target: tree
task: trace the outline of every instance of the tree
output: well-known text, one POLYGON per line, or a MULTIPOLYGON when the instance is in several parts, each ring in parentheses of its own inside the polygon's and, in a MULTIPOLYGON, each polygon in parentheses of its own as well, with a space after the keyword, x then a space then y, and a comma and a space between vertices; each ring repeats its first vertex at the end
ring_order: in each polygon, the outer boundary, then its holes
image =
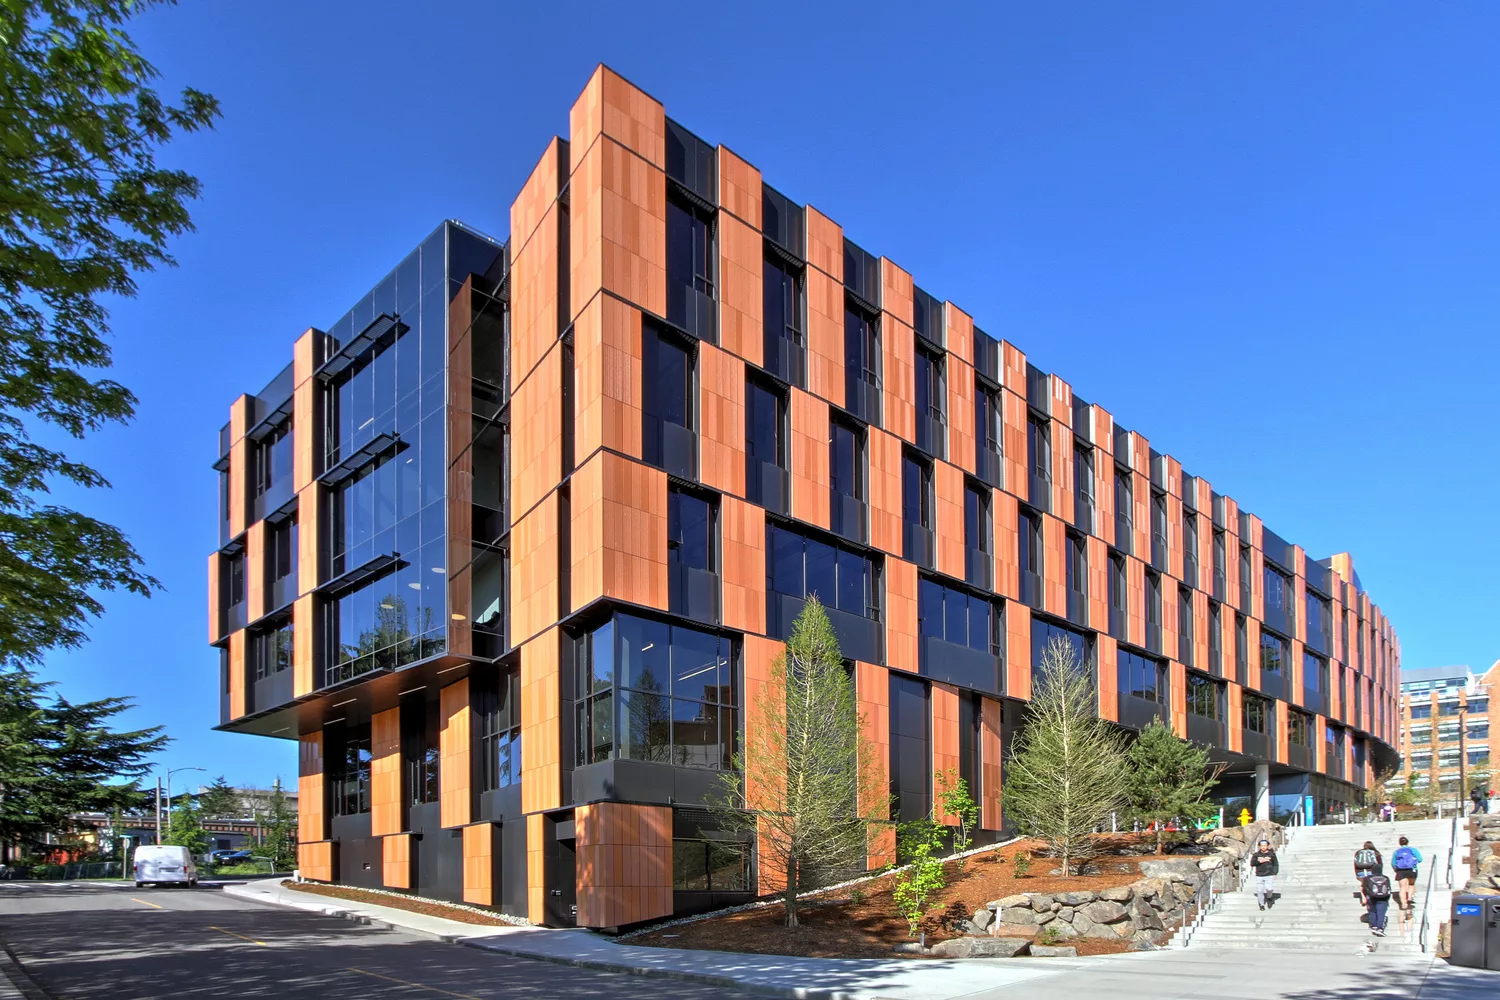
POLYGON ((1015 742, 1004 793, 1008 816, 1023 832, 1043 839, 1060 860, 1063 874, 1071 874, 1094 852, 1089 835, 1124 802, 1125 756, 1121 737, 1096 714, 1094 687, 1073 644, 1055 636, 1042 651, 1040 668, 1034 680, 1029 712, 1015 742))
POLYGON ((795 622, 784 652, 773 661, 764 691, 747 691, 745 701, 750 706, 743 749, 734 755, 734 770, 724 773, 713 804, 725 828, 756 834, 761 877, 783 887, 787 928, 798 927, 797 896, 865 868, 870 823, 887 818, 872 804, 888 802, 874 755, 862 749, 863 718, 858 709, 852 677, 845 671, 837 637, 821 604, 811 597, 795 622))
POLYGON ((954 769, 934 773, 937 808, 936 812, 945 819, 950 817, 957 821, 953 834, 953 852, 957 854, 966 851, 972 842, 973 831, 977 828, 979 819, 979 807, 972 797, 966 780, 959 776, 954 769))
POLYGON ((1156 853, 1161 854, 1165 838, 1165 825, 1175 818, 1202 819, 1217 809, 1207 799, 1225 765, 1212 763, 1206 750, 1180 737, 1158 718, 1141 731, 1127 753, 1128 764, 1126 790, 1130 815, 1147 823, 1156 823, 1156 853))
POLYGON ((241 817, 244 813, 239 794, 221 775, 214 780, 198 797, 198 805, 204 817, 212 819, 227 819, 241 817))
POLYGON ((207 852, 210 841, 209 836, 202 824, 202 817, 199 810, 191 795, 183 797, 178 805, 171 810, 167 831, 163 839, 163 844, 182 846, 187 848, 192 855, 200 855, 207 852))
POLYGON ((186 204, 199 195, 199 182, 187 173, 156 166, 155 152, 175 134, 211 127, 219 108, 213 97, 188 88, 179 107, 168 106, 150 86, 158 73, 137 51, 122 27, 131 17, 161 0, 9 0, 0 7, 0 128, 5 153, 0 158, 0 610, 0 664, 35 664, 48 648, 80 646, 87 619, 103 612, 99 591, 124 590, 148 596, 160 584, 142 571, 139 554, 119 528, 43 499, 57 479, 88 489, 109 486, 97 471, 32 436, 40 427, 47 442, 63 434, 76 438, 132 416, 136 398, 123 386, 98 374, 112 364, 105 304, 109 297, 135 294, 135 274, 175 263, 167 251, 168 239, 193 228, 186 204))
POLYGON ((287 797, 282 791, 279 780, 270 798, 269 810, 264 822, 266 831, 263 847, 266 856, 270 859, 273 871, 281 872, 293 870, 297 866, 298 846, 297 813, 289 807, 287 797))
POLYGON ((904 864, 893 867, 894 874, 892 896, 898 910, 909 925, 909 937, 921 937, 921 944, 925 947, 925 931, 921 930, 922 921, 934 910, 933 899, 946 885, 946 873, 940 858, 946 827, 928 818, 903 824, 900 831, 901 855, 905 860, 904 864))
POLYGON ((61 698, 50 698, 50 684, 38 681, 27 670, 0 670, 0 847, 29 846, 40 842, 44 834, 63 831, 69 816, 78 812, 136 808, 144 804, 144 795, 134 783, 149 771, 148 759, 170 742, 159 727, 123 732, 112 730, 111 722, 131 705, 129 699, 113 698, 75 704, 61 698))

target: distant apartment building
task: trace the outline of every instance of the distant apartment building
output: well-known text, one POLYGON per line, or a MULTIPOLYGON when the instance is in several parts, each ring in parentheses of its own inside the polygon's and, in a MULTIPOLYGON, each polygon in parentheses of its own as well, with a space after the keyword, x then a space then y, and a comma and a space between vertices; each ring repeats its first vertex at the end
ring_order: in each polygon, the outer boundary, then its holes
MULTIPOLYGON (((753 165, 674 122, 656 100, 601 66, 511 207, 506 241, 446 221, 337 321, 296 338, 291 363, 257 394, 238 397, 218 438, 219 534, 209 561, 209 640, 219 653, 221 729, 299 741, 300 868, 304 877, 465 901, 551 924, 609 928, 746 901, 766 890, 755 847, 707 807, 737 751, 756 744, 754 705, 805 601, 819 597, 838 634, 866 724, 865 747, 889 781, 889 796, 859 806, 882 819, 913 820, 932 809, 934 771, 958 773, 981 804, 979 839, 1004 836, 1003 776, 1042 648, 1059 639, 1095 674, 1100 716, 1134 730, 1161 718, 1228 767, 1219 791, 1230 814, 1337 816, 1394 768, 1400 641, 1343 552, 1318 559, 1070 386, 893 262, 854 243, 834 220, 774 189, 753 165)), ((869 867, 886 865, 896 846, 888 829, 870 846, 869 867)), ((1159 387, 1121 384, 1112 390, 1141 400, 1159 387)))
POLYGON ((1440 793, 1457 793, 1461 779, 1467 779, 1470 787, 1490 772, 1490 701, 1493 694, 1500 694, 1500 659, 1479 676, 1467 666, 1448 666, 1402 669, 1400 684, 1401 703, 1399 745, 1402 756, 1401 770, 1386 783, 1390 791, 1410 783, 1414 788, 1425 789, 1435 784, 1440 793))

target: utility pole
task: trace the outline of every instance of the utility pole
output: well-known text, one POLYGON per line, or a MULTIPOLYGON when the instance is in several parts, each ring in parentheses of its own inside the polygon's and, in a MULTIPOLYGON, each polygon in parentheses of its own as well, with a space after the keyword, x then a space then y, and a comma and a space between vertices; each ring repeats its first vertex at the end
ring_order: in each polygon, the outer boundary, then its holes
POLYGON ((162 831, 162 784, 161 777, 158 776, 156 785, 155 800, 155 841, 157 845, 161 845, 162 831))
POLYGON ((1459 800, 1458 805, 1459 815, 1463 817, 1468 794, 1466 775, 1466 713, 1467 707, 1466 702, 1459 704, 1458 712, 1459 726, 1459 767, 1460 773, 1458 795, 1459 800))

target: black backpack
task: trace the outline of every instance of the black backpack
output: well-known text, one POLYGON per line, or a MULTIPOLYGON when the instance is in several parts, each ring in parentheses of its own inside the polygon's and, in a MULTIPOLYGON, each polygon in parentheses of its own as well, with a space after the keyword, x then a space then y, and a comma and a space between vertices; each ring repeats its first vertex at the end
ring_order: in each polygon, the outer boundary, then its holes
POLYGON ((1389 899, 1391 895, 1391 886, 1387 877, 1383 875, 1372 875, 1367 878, 1365 885, 1367 895, 1374 900, 1382 900, 1389 899))
POLYGON ((1355 864, 1362 868, 1375 868, 1378 864, 1378 854, 1373 850, 1366 848, 1359 850, 1355 856, 1355 864))

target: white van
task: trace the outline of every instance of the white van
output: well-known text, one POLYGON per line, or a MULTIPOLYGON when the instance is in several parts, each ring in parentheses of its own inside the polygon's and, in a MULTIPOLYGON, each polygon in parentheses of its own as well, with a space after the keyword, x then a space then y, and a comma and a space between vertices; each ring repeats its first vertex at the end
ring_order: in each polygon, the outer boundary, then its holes
POLYGON ((168 845, 141 845, 134 849, 134 878, 137 889, 147 883, 186 883, 191 887, 196 885, 198 872, 194 861, 187 847, 168 845))

